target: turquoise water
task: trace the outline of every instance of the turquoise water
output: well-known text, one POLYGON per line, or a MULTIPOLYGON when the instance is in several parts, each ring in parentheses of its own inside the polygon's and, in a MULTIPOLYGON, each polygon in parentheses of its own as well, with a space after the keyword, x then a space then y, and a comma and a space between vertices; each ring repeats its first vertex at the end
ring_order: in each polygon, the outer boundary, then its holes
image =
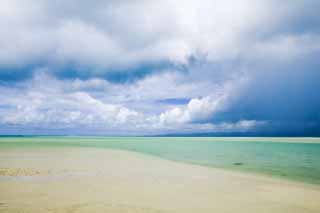
POLYGON ((171 160, 219 168, 270 175, 283 178, 310 183, 320 184, 320 138, 212 138, 194 137, 186 138, 180 137, 176 138, 172 137, 11 137, 5 138, 0 138, 0 149, 13 148, 57 147, 61 146, 68 147, 73 146, 106 148, 126 150, 152 155, 171 160))

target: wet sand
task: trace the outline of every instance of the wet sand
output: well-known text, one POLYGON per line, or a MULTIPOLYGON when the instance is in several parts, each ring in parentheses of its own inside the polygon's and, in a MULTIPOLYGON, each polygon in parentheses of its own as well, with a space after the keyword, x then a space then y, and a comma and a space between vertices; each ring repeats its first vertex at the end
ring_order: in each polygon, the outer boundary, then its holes
POLYGON ((261 176, 174 162, 132 152, 106 149, 84 148, 16 148, 0 150, 0 212, 153 212, 207 212, 270 213, 295 213, 320 212, 320 186, 294 182, 261 176))

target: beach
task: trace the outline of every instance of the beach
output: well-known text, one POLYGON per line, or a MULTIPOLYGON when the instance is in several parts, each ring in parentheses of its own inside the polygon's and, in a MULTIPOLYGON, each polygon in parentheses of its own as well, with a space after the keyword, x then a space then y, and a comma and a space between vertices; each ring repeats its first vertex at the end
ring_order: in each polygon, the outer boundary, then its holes
POLYGON ((58 147, 54 148, 42 147, 16 148, 5 148, 0 150, 0 212, 232 212, 245 213, 256 212, 291 213, 312 212, 316 213, 320 211, 320 189, 319 185, 279 179, 266 176, 235 171, 231 171, 172 161, 134 152, 121 150, 77 147, 58 147))

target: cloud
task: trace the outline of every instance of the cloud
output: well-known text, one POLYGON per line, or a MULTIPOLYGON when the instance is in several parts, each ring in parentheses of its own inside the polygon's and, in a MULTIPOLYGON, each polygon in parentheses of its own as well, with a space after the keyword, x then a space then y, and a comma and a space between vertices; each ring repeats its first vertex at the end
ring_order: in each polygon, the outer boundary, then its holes
POLYGON ((11 125, 29 125, 42 126, 63 125, 66 127, 77 125, 86 125, 86 126, 99 124, 107 127, 136 121, 139 114, 133 110, 114 104, 107 104, 93 97, 89 93, 78 91, 73 91, 67 92, 63 90, 64 83, 50 77, 44 74, 40 74, 31 82, 29 82, 25 85, 21 85, 25 89, 17 88, 15 92, 10 91, 10 96, 2 95, 2 105, 6 105, 8 109, 1 113, 1 122, 11 125))
POLYGON ((313 54, 320 54, 320 34, 315 34, 305 33, 307 34, 289 35, 284 35, 276 36, 262 42, 261 41, 255 44, 249 52, 248 56, 255 59, 262 59, 271 61, 289 61, 304 57, 313 54), (265 59, 265 55, 269 57, 268 59, 265 59))
MULTIPOLYGON (((33 66, 55 67, 54 73, 69 72, 71 68, 78 76, 99 77, 116 70, 123 70, 130 72, 135 67, 167 63, 174 65, 189 65, 191 58, 204 58, 208 61, 215 62, 246 56, 248 51, 254 56, 256 51, 261 54, 273 55, 275 51, 284 54, 292 54, 289 49, 297 43, 303 42, 296 49, 310 49, 310 41, 318 43, 312 49, 319 49, 319 39, 308 38, 308 32, 294 32, 289 26, 297 24, 297 28, 301 28, 298 20, 305 20, 311 17, 314 22, 319 22, 316 16, 311 16, 319 5, 318 1, 290 2, 283 2, 260 0, 252 2, 247 0, 233 1, 204 1, 200 3, 194 0, 174 1, 167 0, 161 1, 101 1, 97 0, 90 2, 90 7, 86 1, 74 1, 66 2, 62 1, 34 0, 26 2, 18 0, 6 0, 1 2, 0 19, 0 67, 4 68, 17 69, 33 66), (296 39, 290 36, 298 34, 296 39), (299 36, 301 33, 307 36, 299 36)), ((310 36, 319 37, 315 34, 310 36)))
POLYGON ((211 131, 228 131, 276 129, 280 131, 306 129, 315 132, 319 129, 319 97, 315 91, 319 91, 318 76, 320 45, 320 19, 318 15, 319 0, 291 1, 257 0, 221 1, 169 0, 157 1, 135 0, 104 1, 100 0, 88 1, 82 0, 58 1, 40 0, 3 0, 0 4, 0 124, 3 129, 10 128, 17 131, 22 129, 29 130, 43 128, 44 132, 53 128, 67 129, 71 132, 84 131, 106 133, 151 133, 211 131), (262 121, 266 126, 260 128, 262 121))
MULTIPOLYGON (((46 75, 45 68, 37 71, 35 76, 31 81, 19 82, 14 87, 0 86, 1 95, 0 116, 0 125, 7 128, 14 127, 18 130, 21 128, 27 130, 39 129, 56 130, 63 129, 68 132, 74 129, 84 128, 84 130, 93 129, 96 133, 105 134, 153 134, 175 132, 178 128, 183 132, 205 131, 214 130, 223 131, 223 127, 229 130, 237 130, 243 128, 254 127, 254 125, 240 125, 231 123, 214 125, 210 123, 210 119, 216 112, 224 107, 226 103, 228 94, 228 86, 223 87, 225 94, 220 94, 222 90, 217 90, 216 98, 209 97, 197 98, 193 98, 185 105, 179 104, 180 107, 175 107, 171 110, 172 104, 164 104, 158 111, 153 109, 159 104, 156 102, 148 102, 151 94, 148 93, 139 97, 135 97, 136 88, 133 88, 127 95, 131 96, 129 102, 125 102, 122 98, 122 93, 116 93, 117 90, 124 90, 128 87, 121 85, 111 84, 104 80, 95 79, 87 80, 60 80, 52 76, 46 75), (115 95, 106 99, 103 95, 106 90, 115 95), (132 107, 132 103, 139 103, 143 106, 132 107), (146 106, 154 110, 146 110, 146 106)), ((141 82, 131 86, 140 88, 144 84, 148 87, 148 78, 145 83, 141 82)), ((183 91, 185 87, 177 87, 183 91)), ((155 94, 159 91, 154 90, 155 94)))
POLYGON ((165 125, 167 124, 184 123, 191 123, 202 122, 206 121, 212 117, 215 111, 216 112, 220 107, 221 109, 223 102, 226 98, 225 96, 221 96, 214 99, 210 97, 198 98, 191 99, 190 101, 185 108, 181 108, 177 107, 174 108, 161 113, 160 118, 160 122, 165 125))

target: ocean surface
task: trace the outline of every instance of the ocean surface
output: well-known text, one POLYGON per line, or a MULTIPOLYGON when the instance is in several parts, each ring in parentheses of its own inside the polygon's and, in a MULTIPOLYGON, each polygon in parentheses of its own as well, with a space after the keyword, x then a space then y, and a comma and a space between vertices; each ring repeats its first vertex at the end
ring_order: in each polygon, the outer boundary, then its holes
POLYGON ((320 138, 240 138, 232 137, 228 138, 218 137, 77 137, 61 136, 57 137, 41 136, 28 137, 0 137, 0 149, 30 148, 51 147, 90 147, 116 149, 132 151, 155 156, 166 159, 176 161, 223 169, 234 170, 274 176, 275 177, 315 184, 320 184, 320 138))

